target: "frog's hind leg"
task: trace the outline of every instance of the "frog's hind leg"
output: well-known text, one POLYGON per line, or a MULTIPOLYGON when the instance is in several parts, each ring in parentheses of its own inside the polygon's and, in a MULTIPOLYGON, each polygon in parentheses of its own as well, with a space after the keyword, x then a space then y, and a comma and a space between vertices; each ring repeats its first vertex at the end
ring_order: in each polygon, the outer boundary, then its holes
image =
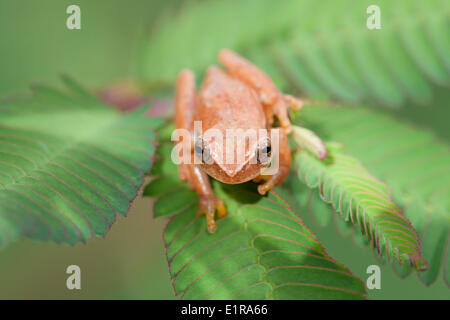
MULTIPOLYGON (((192 71, 187 69, 180 72, 176 81, 175 104, 175 125, 177 130, 187 130, 191 135, 193 128, 193 121, 195 109, 196 90, 195 85, 195 77, 192 71)), ((179 178, 183 181, 188 181, 191 187, 193 187, 190 179, 189 164, 181 163, 178 168, 179 178)), ((181 140, 180 143, 189 145, 186 146, 184 144, 182 150, 192 150, 192 142, 181 140)), ((190 159, 192 159, 192 151, 190 151, 190 159)), ((183 154, 181 154, 181 158, 183 159, 183 154)), ((184 140, 184 137, 180 138, 184 140)))
MULTIPOLYGON (((179 176, 181 180, 189 182, 189 187, 197 192, 199 196, 199 207, 198 214, 205 214, 207 222, 207 228, 210 233, 214 233, 217 228, 214 215, 217 209, 218 218, 226 216, 226 209, 223 201, 216 196, 213 191, 207 174, 197 165, 190 161, 187 163, 180 163, 179 168, 179 176)), ((184 129, 188 131, 192 134, 195 109, 196 96, 195 77, 192 71, 188 70, 183 70, 178 76, 176 84, 175 107, 175 124, 177 129, 184 129)), ((191 141, 186 141, 182 140, 182 143, 186 143, 190 144, 182 150, 190 150, 190 155, 189 159, 193 160, 192 149, 192 145, 191 141)), ((180 159, 183 161, 182 154, 180 159)))
POLYGON ((289 95, 282 94, 267 74, 250 62, 232 51, 227 49, 222 49, 219 54, 219 60, 228 70, 230 74, 239 79, 245 83, 256 91, 264 107, 269 128, 272 126, 275 114, 282 126, 289 134, 291 130, 291 126, 288 114, 288 109, 290 105, 295 109, 300 109, 306 101, 289 95))

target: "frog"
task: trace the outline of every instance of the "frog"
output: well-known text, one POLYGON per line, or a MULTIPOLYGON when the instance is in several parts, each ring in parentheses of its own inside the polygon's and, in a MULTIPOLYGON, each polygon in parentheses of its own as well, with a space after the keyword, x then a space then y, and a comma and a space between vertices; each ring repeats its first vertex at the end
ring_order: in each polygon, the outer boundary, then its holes
POLYGON ((289 173, 291 164, 291 151, 289 147, 288 136, 292 131, 289 115, 289 108, 300 110, 307 101, 280 91, 269 76, 264 71, 248 60, 230 49, 222 49, 218 54, 218 60, 224 68, 212 64, 207 70, 200 88, 197 93, 195 74, 192 70, 182 69, 177 78, 175 88, 175 129, 183 129, 194 135, 194 124, 197 120, 201 123, 203 132, 213 129, 223 133, 228 129, 242 128, 256 130, 278 130, 278 168, 274 174, 264 175, 261 170, 269 166, 273 158, 272 149, 273 142, 266 136, 251 143, 237 139, 233 149, 245 150, 244 156, 234 163, 225 163, 221 161, 225 147, 214 139, 205 139, 201 136, 181 141, 191 155, 202 158, 200 162, 185 161, 178 164, 178 173, 180 180, 187 182, 190 189, 195 190, 199 198, 198 215, 205 215, 208 233, 215 233, 217 229, 215 217, 222 218, 228 214, 223 200, 214 193, 209 176, 225 184, 237 184, 253 181, 259 184, 257 188, 258 193, 263 196, 273 188, 283 183, 289 173))

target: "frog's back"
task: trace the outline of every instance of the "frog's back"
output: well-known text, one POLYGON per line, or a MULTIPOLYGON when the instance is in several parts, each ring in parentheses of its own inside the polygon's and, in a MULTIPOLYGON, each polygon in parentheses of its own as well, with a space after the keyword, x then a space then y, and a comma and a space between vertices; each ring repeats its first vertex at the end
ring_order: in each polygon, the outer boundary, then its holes
POLYGON ((239 80, 229 75, 217 67, 213 66, 207 70, 204 81, 197 98, 196 113, 195 120, 201 120, 203 130, 207 130, 211 128, 216 128, 220 130, 224 130, 233 128, 252 129, 266 128, 266 120, 262 105, 254 90, 249 87, 239 80))

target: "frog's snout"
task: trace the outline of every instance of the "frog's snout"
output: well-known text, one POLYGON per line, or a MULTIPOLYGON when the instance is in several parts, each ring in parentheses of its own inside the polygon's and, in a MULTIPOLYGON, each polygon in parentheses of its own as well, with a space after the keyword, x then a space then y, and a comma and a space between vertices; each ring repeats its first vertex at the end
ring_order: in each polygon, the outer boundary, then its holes
POLYGON ((224 183, 231 184, 238 184, 250 181, 260 175, 261 170, 267 165, 245 163, 247 164, 226 164, 228 165, 214 163, 209 165, 203 165, 203 168, 207 174, 216 179, 224 183))
POLYGON ((232 177, 236 176, 239 172, 242 169, 243 165, 237 164, 228 164, 226 165, 219 165, 223 172, 224 171, 227 176, 232 177))

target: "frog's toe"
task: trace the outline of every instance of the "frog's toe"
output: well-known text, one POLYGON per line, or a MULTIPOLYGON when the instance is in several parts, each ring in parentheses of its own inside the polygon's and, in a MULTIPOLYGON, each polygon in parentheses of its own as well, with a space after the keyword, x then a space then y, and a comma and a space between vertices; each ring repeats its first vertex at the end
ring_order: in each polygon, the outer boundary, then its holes
POLYGON ((304 104, 311 103, 311 101, 305 99, 301 99, 294 96, 288 94, 284 94, 283 97, 287 104, 291 106, 294 110, 299 110, 303 108, 304 104))
POLYGON ((275 186, 273 182, 273 180, 269 179, 268 181, 264 183, 259 185, 257 189, 259 194, 264 195, 268 192, 275 186))
POLYGON ((227 211, 223 200, 219 198, 216 204, 217 214, 219 218, 222 218, 226 216, 227 215, 227 211))
POLYGON ((209 195, 207 196, 200 196, 199 201, 199 209, 197 215, 206 215, 207 225, 207 229, 209 233, 215 233, 217 229, 217 225, 215 219, 215 213, 217 209, 217 214, 219 218, 225 217, 227 213, 224 201, 214 195, 209 195))
POLYGON ((217 230, 217 225, 214 220, 212 224, 208 224, 207 227, 208 232, 212 234, 216 232, 217 230))
POLYGON ((285 131, 286 134, 290 134, 292 131, 292 127, 290 123, 287 124, 282 126, 282 127, 285 131))

